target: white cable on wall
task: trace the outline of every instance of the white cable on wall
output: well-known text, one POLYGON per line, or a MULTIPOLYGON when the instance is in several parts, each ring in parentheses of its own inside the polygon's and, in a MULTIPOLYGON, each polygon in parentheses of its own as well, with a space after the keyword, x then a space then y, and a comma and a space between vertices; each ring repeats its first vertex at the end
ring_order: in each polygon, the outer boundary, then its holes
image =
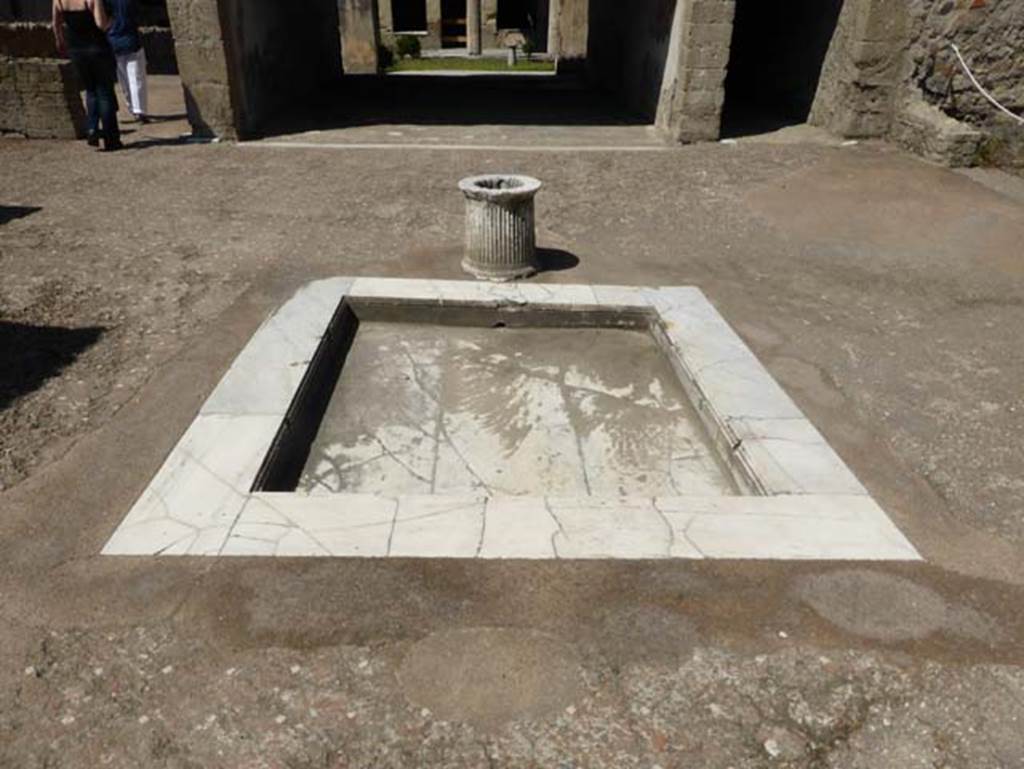
POLYGON ((1020 125, 1024 125, 1024 117, 1019 116, 1012 112, 997 101, 977 80, 964 59, 955 43, 950 45, 967 76, 979 92, 992 104, 999 110, 1013 119, 1020 125))

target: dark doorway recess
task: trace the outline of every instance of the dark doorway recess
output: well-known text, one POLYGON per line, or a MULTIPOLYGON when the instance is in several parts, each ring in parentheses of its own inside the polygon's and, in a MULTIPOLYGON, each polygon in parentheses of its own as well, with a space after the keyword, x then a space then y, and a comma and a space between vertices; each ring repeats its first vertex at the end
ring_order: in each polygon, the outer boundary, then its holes
POLYGON ((467 0, 442 0, 442 48, 456 48, 466 46, 467 42, 467 0))
POLYGON ((279 136, 313 130, 328 130, 348 127, 404 124, 428 126, 466 125, 589 126, 647 126, 651 121, 643 115, 623 110, 605 94, 573 76, 534 77, 513 75, 452 77, 425 75, 415 77, 346 76, 338 89, 322 91, 317 104, 278 117, 264 127, 263 136, 279 136))
POLYGON ((427 31, 426 0, 392 0, 393 28, 396 33, 407 32, 423 32, 427 31))
POLYGON ((816 93, 825 57, 835 32, 843 0, 737 0, 722 119, 722 137, 728 137, 767 132, 806 121, 816 93))
POLYGON ((497 12, 497 25, 499 29, 507 29, 532 30, 537 27, 539 15, 538 0, 499 0, 497 12))
POLYGON ((0 321, 0 409, 4 409, 19 397, 33 391, 74 361, 79 354, 99 340, 105 329, 101 327, 67 328, 31 325, 19 323, 0 321))

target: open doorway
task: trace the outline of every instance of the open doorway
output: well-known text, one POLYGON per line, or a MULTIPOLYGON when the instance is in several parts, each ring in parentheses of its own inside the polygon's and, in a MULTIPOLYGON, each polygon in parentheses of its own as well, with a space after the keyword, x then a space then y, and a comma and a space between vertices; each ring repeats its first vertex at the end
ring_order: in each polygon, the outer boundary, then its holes
POLYGON ((427 23, 426 0, 392 0, 392 10, 393 26, 396 34, 407 32, 425 33, 427 29, 427 23))
POLYGON ((465 47, 467 43, 467 0, 442 0, 442 48, 454 48, 465 47))
POLYGON ((722 119, 722 137, 730 137, 763 133, 806 122, 816 93, 825 57, 835 32, 844 0, 737 0, 722 119))
MULTIPOLYGON (((423 22, 408 18, 412 0, 344 0, 345 43, 351 48, 361 40, 353 30, 379 29, 380 46, 392 51, 391 62, 378 71, 359 73, 347 68, 336 84, 327 84, 298 108, 245 110, 253 99, 238 99, 243 119, 253 115, 244 138, 262 137, 316 144, 503 147, 512 146, 660 147, 663 137, 650 129, 664 78, 673 13, 662 14, 651 21, 650 10, 666 0, 637 0, 643 4, 624 26, 619 0, 602 0, 600 12, 593 0, 481 0, 481 55, 469 56, 466 49, 467 0, 427 0, 415 8, 426 7, 426 33, 419 34, 421 56, 398 56, 398 39, 411 32, 397 27, 423 22), (518 39, 519 50, 513 63, 504 46, 518 39), (636 90, 645 93, 643 103, 627 96, 636 90), (602 34, 591 35, 593 18, 601 25, 602 34), (546 52, 549 35, 557 47, 554 54, 546 52), (609 51, 628 51, 628 57, 609 57, 609 51), (367 22, 354 25, 354 17, 367 22)), ((292 69, 282 56, 249 63, 247 45, 232 49, 232 75, 250 87, 241 89, 243 97, 279 80, 275 73, 292 69), (274 68, 256 79, 250 73, 261 64, 274 68)), ((245 13, 230 17, 234 26, 252 27, 253 6, 273 4, 272 0, 233 0, 245 7, 245 13)), ((283 40, 296 55, 315 48, 295 34, 283 40)))

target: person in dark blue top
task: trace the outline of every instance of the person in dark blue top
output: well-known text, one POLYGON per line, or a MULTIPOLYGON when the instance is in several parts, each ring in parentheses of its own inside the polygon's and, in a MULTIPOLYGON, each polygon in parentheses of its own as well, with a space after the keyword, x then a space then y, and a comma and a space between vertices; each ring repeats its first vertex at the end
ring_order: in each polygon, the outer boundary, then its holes
POLYGON ((115 55, 117 64, 117 76, 129 110, 139 122, 147 122, 147 106, 146 58, 138 21, 138 0, 105 0, 112 18, 112 24, 107 30, 107 36, 115 55))
POLYGON ((105 33, 111 22, 102 0, 53 0, 53 27, 58 51, 69 55, 85 92, 88 121, 88 140, 90 145, 98 147, 101 123, 105 151, 117 150, 122 146, 117 119, 117 102, 113 87, 116 74, 116 64, 113 52, 105 33))

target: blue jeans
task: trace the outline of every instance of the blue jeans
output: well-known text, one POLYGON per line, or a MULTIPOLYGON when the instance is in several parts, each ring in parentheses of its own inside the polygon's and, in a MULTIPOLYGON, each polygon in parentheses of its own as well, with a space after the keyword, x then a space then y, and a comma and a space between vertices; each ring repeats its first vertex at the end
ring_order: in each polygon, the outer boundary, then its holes
POLYGON ((107 145, 120 143, 120 132, 117 120, 117 101, 114 89, 114 84, 116 77, 116 62, 110 49, 79 49, 70 51, 71 58, 80 81, 85 91, 85 98, 87 117, 87 128, 90 133, 99 132, 102 125, 102 134, 107 145))

